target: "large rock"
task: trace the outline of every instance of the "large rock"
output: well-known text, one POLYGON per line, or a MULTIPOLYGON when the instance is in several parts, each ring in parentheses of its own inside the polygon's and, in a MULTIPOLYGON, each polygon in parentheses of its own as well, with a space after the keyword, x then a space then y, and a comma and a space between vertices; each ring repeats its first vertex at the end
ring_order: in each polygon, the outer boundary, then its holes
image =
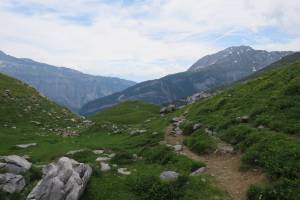
POLYGON ((25 172, 31 168, 32 164, 25 159, 25 158, 15 155, 12 155, 8 156, 0 156, 0 169, 10 173, 19 174, 17 173, 25 172))
POLYGON ((78 200, 83 193, 92 173, 92 169, 89 165, 78 162, 72 159, 66 157, 62 157, 56 162, 50 164, 43 169, 43 178, 35 187, 30 193, 27 198, 27 200, 78 200))
POLYGON ((4 174, 0 174, 0 189, 1 191, 10 193, 14 193, 22 191, 25 186, 25 180, 23 176, 22 175, 18 175, 10 173, 6 173, 4 174))
POLYGON ((167 114, 175 111, 176 110, 176 106, 172 104, 170 105, 166 106, 168 107, 164 107, 160 110, 160 114, 167 114))
POLYGON ((177 172, 171 171, 165 171, 160 174, 160 179, 164 181, 173 181, 177 179, 179 175, 177 172))

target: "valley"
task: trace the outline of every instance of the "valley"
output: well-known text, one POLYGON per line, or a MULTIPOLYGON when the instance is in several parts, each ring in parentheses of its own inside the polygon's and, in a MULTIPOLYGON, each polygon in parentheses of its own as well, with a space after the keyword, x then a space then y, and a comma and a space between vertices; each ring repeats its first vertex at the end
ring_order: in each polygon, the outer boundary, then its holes
POLYGON ((241 81, 219 91, 214 96, 210 96, 179 108, 160 111, 161 107, 141 101, 126 101, 88 117, 79 116, 41 96, 36 90, 22 82, 4 75, 0 75, 0 120, 1 124, 0 129, 0 174, 7 176, 14 171, 8 160, 17 158, 8 156, 16 155, 20 157, 15 161, 26 159, 31 166, 14 175, 23 181, 18 183, 0 181, 0 199, 51 199, 51 194, 59 194, 63 200, 70 195, 78 195, 83 200, 110 199, 179 200, 213 200, 217 199, 250 200, 299 200, 300 149, 299 140, 300 126, 300 90, 300 56, 296 53, 277 62, 241 81), (46 177, 52 177, 48 173, 59 173, 62 169, 69 170, 69 162, 73 163, 72 176, 57 175, 52 181, 58 181, 60 186, 52 188, 46 177), (84 184, 74 185, 73 178, 78 170, 75 166, 84 166, 84 176, 79 175, 84 184), (38 183, 41 179, 45 186, 40 188, 38 183), (73 192, 67 189, 71 183, 73 192), (20 192, 6 192, 14 190, 20 192))

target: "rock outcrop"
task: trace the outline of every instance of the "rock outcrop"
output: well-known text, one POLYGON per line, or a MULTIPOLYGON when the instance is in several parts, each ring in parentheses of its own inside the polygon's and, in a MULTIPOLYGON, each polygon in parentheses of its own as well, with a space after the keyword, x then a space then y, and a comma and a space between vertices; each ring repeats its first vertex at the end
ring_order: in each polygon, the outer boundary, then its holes
POLYGON ((26 184, 25 181, 24 177, 22 175, 18 175, 10 173, 6 173, 4 174, 0 174, 0 190, 9 193, 14 193, 22 191, 26 184))
POLYGON ((28 196, 26 200, 78 200, 83 193, 89 180, 92 173, 92 169, 89 165, 81 163, 67 157, 62 157, 56 162, 50 164, 43 169, 43 178, 38 183, 28 196))
POLYGON ((15 155, 12 155, 8 156, 0 156, 0 169, 6 172, 17 174, 23 172, 25 172, 31 168, 32 164, 25 159, 25 158, 15 155))

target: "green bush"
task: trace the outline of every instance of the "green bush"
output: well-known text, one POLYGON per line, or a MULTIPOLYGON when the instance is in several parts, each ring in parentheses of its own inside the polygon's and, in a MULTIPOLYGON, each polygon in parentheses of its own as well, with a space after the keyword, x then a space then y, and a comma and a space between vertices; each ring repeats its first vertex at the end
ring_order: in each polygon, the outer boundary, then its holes
POLYGON ((187 120, 183 122, 180 126, 180 128, 184 131, 182 132, 186 135, 190 135, 194 132, 193 125, 194 127, 194 123, 191 121, 187 120))
POLYGON ((193 151, 199 154, 205 154, 213 152, 217 148, 217 144, 214 138, 211 137, 205 134, 193 134, 193 135, 186 139, 185 144, 193 151))
POLYGON ((119 165, 129 164, 132 163, 134 158, 133 159, 133 155, 127 152, 121 152, 117 153, 111 160, 111 163, 115 163, 119 165))
POLYGON ((188 178, 184 176, 180 176, 176 181, 167 182, 161 181, 158 177, 154 176, 135 176, 137 177, 132 177, 127 180, 127 184, 132 192, 133 192, 140 198, 138 199, 147 200, 177 200, 182 199, 188 183, 188 178))
POLYGON ((264 196, 264 189, 256 185, 251 185, 248 190, 247 193, 247 200, 263 200, 264 196))
POLYGON ((152 163, 156 163, 164 165, 172 161, 175 161, 176 157, 176 155, 170 148, 161 145, 161 146, 156 147, 148 149, 143 152, 143 156, 147 162, 152 163))

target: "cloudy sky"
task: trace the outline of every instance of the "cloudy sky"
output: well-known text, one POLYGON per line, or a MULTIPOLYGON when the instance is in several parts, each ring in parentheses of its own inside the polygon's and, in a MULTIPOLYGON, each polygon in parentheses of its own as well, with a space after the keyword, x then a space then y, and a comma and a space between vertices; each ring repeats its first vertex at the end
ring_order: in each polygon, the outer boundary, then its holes
POLYGON ((114 76, 139 81, 156 78, 169 74, 185 70, 198 59, 203 56, 233 45, 250 45, 258 49, 277 50, 300 50, 300 0, 294 0, 143 0, 0 0, 0 49, 9 54, 19 57, 25 57, 55 65, 73 68, 90 74, 114 76))

